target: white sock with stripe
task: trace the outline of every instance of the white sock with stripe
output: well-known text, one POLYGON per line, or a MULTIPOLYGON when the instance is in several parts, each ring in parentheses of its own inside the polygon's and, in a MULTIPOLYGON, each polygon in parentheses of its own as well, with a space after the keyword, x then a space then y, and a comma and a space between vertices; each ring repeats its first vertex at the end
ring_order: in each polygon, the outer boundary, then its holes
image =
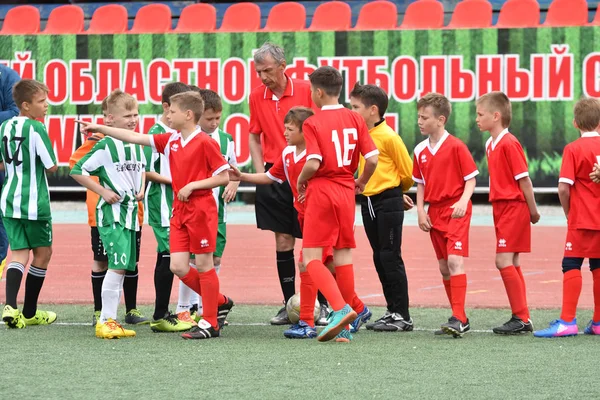
POLYGON ((117 312, 124 279, 124 275, 110 270, 108 270, 105 277, 102 288, 102 308, 100 320, 103 324, 107 319, 111 318, 116 321, 117 317, 117 312))
POLYGON ((190 299, 193 292, 193 290, 186 285, 180 280, 179 283, 179 288, 178 303, 176 313, 184 312, 185 311, 189 311, 191 307, 190 299))

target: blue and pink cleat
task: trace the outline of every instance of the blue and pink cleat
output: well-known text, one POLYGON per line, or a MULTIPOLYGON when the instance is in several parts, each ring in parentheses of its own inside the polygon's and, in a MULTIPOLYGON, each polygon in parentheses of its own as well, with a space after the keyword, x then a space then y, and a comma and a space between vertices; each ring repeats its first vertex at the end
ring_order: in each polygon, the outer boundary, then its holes
POLYGON ((600 322, 596 323, 593 322, 591 319, 587 326, 584 330, 584 334, 591 335, 600 335, 600 322))
MULTIPOLYGON (((577 322, 576 318, 571 322, 567 322, 561 319, 558 319, 551 322, 548 328, 542 330, 536 331, 532 334, 536 337, 547 338, 575 336, 578 334, 578 329, 577 322)), ((600 323, 597 329, 600 333, 600 323)))

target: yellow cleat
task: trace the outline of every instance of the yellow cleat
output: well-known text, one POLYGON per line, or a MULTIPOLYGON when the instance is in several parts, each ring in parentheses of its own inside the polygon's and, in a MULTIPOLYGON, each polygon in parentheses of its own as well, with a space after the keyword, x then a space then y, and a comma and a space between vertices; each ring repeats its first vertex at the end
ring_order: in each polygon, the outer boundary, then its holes
POLYGON ((189 311, 184 311, 177 314, 177 319, 182 322, 189 324, 193 327, 193 326, 197 326, 197 322, 193 319, 189 311))
POLYGON ((15 309, 8 305, 7 304, 4 308, 2 315, 2 319, 5 323, 8 328, 15 329, 22 329, 26 327, 25 320, 21 312, 17 309, 15 309))
POLYGON ((56 313, 49 311, 45 311, 37 310, 35 315, 31 318, 24 318, 24 321, 27 326, 34 325, 49 325, 56 321, 57 317, 56 313))
POLYGON ((95 329, 96 333, 96 337, 100 338, 109 339, 115 339, 127 337, 133 337, 137 334, 132 330, 127 330, 123 328, 120 324, 112 319, 108 319, 106 322, 102 323, 98 322, 95 329))
POLYGON ((0 281, 2 280, 3 272, 6 265, 6 259, 4 259, 0 264, 0 281))

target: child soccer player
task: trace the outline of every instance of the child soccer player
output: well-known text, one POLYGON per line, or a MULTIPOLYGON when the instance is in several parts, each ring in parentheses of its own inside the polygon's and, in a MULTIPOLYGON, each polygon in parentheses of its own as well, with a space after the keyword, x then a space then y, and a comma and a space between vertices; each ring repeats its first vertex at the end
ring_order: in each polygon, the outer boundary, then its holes
MULTIPOLYGON (((94 306, 94 314, 92 318, 92 326, 96 326, 100 318, 102 303, 102 288, 108 267, 108 258, 97 227, 96 218, 96 208, 100 196, 91 190, 86 190, 86 204, 88 212, 88 221, 91 231, 91 240, 93 259, 91 277, 94 306)), ((123 287, 123 294, 126 306, 125 323, 140 325, 150 323, 137 308, 138 269, 136 264, 136 270, 126 272, 123 287)), ((114 114, 109 114, 108 109, 109 95, 102 101, 102 110, 105 124, 125 128, 136 127, 139 120, 137 106, 133 109, 121 109, 113 107, 114 114)), ((99 133, 90 136, 72 155, 69 161, 69 168, 72 169, 78 161, 91 151, 91 149, 105 136, 99 133)), ((136 234, 136 260, 139 260, 141 241, 141 229, 136 234)), ((138 202, 138 222, 142 226, 144 209, 138 202)), ((97 176, 90 176, 94 181, 99 182, 97 176)))
POLYGON ((511 334, 528 333, 533 331, 526 299, 526 288, 520 264, 519 254, 531 252, 531 223, 536 224, 540 218, 535 201, 532 183, 529 177, 526 158, 522 147, 517 138, 508 131, 512 115, 510 99, 503 93, 496 91, 484 95, 477 100, 477 123, 481 131, 488 131, 491 135, 486 144, 486 150, 490 180, 490 192, 489 199, 492 204, 496 237, 496 266, 500 272, 508 297, 513 316, 504 324, 493 329, 494 334, 511 334))
POLYGON ((600 101, 592 98, 583 98, 576 103, 574 109, 574 127, 580 131, 581 137, 573 142, 566 145, 564 149, 558 188, 559 198, 567 219, 568 227, 562 268, 563 272, 563 291, 562 308, 560 318, 551 322, 548 328, 534 332, 534 336, 547 338, 551 337, 574 336, 578 334, 576 311, 582 285, 581 267, 585 258, 589 258, 590 269, 593 276, 594 311, 592 319, 584 330, 585 334, 600 335, 600 215, 598 211, 598 199, 600 199, 600 186, 590 180, 590 172, 600 156, 600 137, 597 131, 600 124, 600 101))
MULTIPOLYGON (((360 85, 357 81, 350 95, 350 103, 353 110, 363 117, 369 129, 369 133, 376 145, 379 152, 377 169, 365 187, 361 203, 361 208, 364 227, 373 251, 373 261, 382 286, 388 309, 381 318, 365 327, 377 331, 413 331, 413 323, 409 311, 408 285, 405 267, 401 254, 402 230, 405 209, 410 209, 413 205, 412 199, 404 194, 414 183, 412 179, 412 160, 400 136, 387 125, 384 116, 388 103, 388 97, 384 90, 375 85, 360 85)), ((365 160, 361 157, 359 164, 359 174, 364 168, 365 160)))
POLYGON ((220 329, 234 304, 232 300, 219 293, 219 281, 213 266, 212 254, 215 250, 217 233, 217 209, 212 192, 213 188, 227 184, 229 166, 224 160, 215 142, 201 131, 196 125, 203 111, 203 101, 197 93, 185 92, 172 96, 168 119, 171 128, 177 130, 181 134, 144 135, 131 131, 82 122, 84 131, 103 133, 124 141, 153 147, 153 151, 161 153, 168 157, 174 193, 173 214, 170 225, 171 270, 188 286, 203 296, 204 319, 188 333, 181 335, 187 339, 206 339, 220 336, 220 329), (195 253, 197 270, 189 266, 190 253, 195 253))
POLYGON ((0 197, 0 205, 12 255, 6 273, 6 303, 1 317, 9 328, 24 328, 28 325, 45 325, 53 323, 57 317, 54 312, 37 310, 38 297, 44 281, 52 253, 52 227, 50 203, 46 172, 55 172, 57 168, 56 158, 44 124, 35 120, 45 118, 48 107, 47 98, 48 88, 42 83, 29 79, 23 79, 13 86, 13 97, 21 114, 4 122, 0 128, 1 139, 0 150, 3 165, 7 178, 0 197), (25 284, 25 296, 22 313, 17 307, 17 297, 25 267, 29 263, 30 251, 34 253, 25 284))
MULTIPOLYGON (((169 165, 169 160, 165 155, 158 153, 153 153, 151 147, 145 147, 144 151, 147 162, 146 169, 146 178, 149 182, 146 197, 146 207, 148 211, 148 221, 153 230, 157 243, 157 259, 154 274, 154 284, 156 297, 153 318, 150 324, 151 330, 155 332, 182 332, 190 329, 196 324, 189 320, 182 320, 168 311, 174 275, 170 266, 169 228, 173 202, 172 180, 169 165)), ((152 127, 148 133, 149 135, 170 134, 177 134, 176 130, 170 128, 168 118, 170 106, 170 97, 178 93, 182 93, 190 90, 186 84, 179 82, 172 82, 165 85, 162 94, 162 103, 163 113, 160 118, 152 127)))
POLYGON ((451 304, 452 314, 447 323, 443 324, 437 334, 443 332, 459 338, 471 328, 465 312, 465 303, 467 279, 464 269, 463 257, 468 257, 468 247, 469 231, 472 208, 470 199, 476 186, 475 177, 478 173, 477 167, 466 145, 461 141, 447 132, 445 126, 451 113, 451 104, 447 98, 437 93, 428 93, 417 102, 418 114, 418 123, 421 133, 429 138, 417 145, 414 151, 413 172, 413 179, 417 184, 417 201, 418 223, 421 230, 429 232, 439 265, 447 295, 451 304), (425 211, 425 202, 429 203, 429 209, 425 211))
MULTIPOLYGON (((222 104, 221 99, 217 93, 211 90, 198 88, 197 90, 204 102, 204 111, 199 121, 199 125, 202 131, 214 139, 218 145, 221 153, 227 163, 234 167, 237 166, 233 137, 219 128, 222 112, 222 104)), ((213 195, 218 207, 218 222, 217 239, 215 251, 213 255, 213 262, 216 273, 219 274, 222 258, 226 243, 226 204, 230 202, 235 198, 240 181, 231 181, 225 186, 217 187, 213 188, 213 195)), ((202 298, 197 298, 197 294, 180 281, 179 290, 179 300, 177 310, 179 318, 183 318, 190 319, 190 311, 194 313, 202 314, 202 298)))
POLYGON ((378 152, 369 134, 364 120, 357 114, 343 107, 338 101, 343 82, 340 72, 334 68, 326 66, 317 68, 310 76, 312 100, 322 111, 304 121, 303 130, 306 142, 306 162, 297 181, 299 201, 306 201, 303 247, 304 262, 312 280, 328 301, 333 311, 329 323, 318 336, 318 341, 327 341, 335 338, 339 334, 341 340, 350 340, 352 335, 344 328, 359 316, 349 305, 355 296, 351 248, 355 248, 354 230, 355 208, 355 194, 362 193, 377 165, 378 152), (335 279, 322 261, 323 250, 331 246, 334 250, 333 255, 336 275, 335 279), (356 181, 354 175, 358 165, 359 154, 363 155, 366 161, 363 172, 356 181))
MULTIPOLYGON (((117 321, 117 311, 121 293, 123 289, 126 271, 135 271, 137 264, 137 233, 140 229, 138 218, 138 202, 144 198, 145 165, 146 161, 141 147, 128 144, 110 137, 106 137, 101 140, 82 158, 72 168, 71 175, 78 183, 100 196, 96 209, 97 228, 108 257, 108 268, 102 286, 102 306, 100 318, 96 325, 96 336, 104 339, 136 336, 135 331, 124 329, 117 321), (91 176, 99 176, 99 182, 95 181, 91 176)), ((132 96, 117 89, 110 94, 107 101, 109 121, 115 125, 126 125, 132 129, 137 125, 137 101, 132 96)))

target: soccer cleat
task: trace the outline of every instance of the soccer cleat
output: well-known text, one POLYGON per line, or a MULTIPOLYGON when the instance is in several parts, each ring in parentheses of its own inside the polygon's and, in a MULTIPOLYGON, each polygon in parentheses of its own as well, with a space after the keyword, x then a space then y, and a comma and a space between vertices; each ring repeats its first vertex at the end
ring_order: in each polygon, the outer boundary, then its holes
POLYGON ((414 330, 413 322, 412 318, 406 320, 398 313, 393 313, 387 318, 373 327, 373 331, 382 332, 412 331, 414 330))
POLYGON ((284 331, 284 337, 292 339, 303 339, 316 338, 317 334, 316 328, 310 326, 304 321, 300 320, 298 323, 293 325, 288 329, 284 331))
POLYGON ((94 311, 94 313, 92 319, 92 326, 95 327, 100 320, 101 315, 101 311, 94 311))
POLYGON ((349 343, 353 338, 353 337, 349 330, 346 329, 342 329, 335 338, 335 342, 342 343, 349 343))
POLYGON ((95 331, 96 337, 106 339, 115 339, 127 337, 135 337, 136 333, 132 330, 127 330, 122 327, 119 323, 109 318, 105 323, 98 322, 95 331))
POLYGON ((226 326, 226 319, 231 310, 235 304, 231 298, 225 296, 227 300, 225 303, 219 306, 218 307, 217 322, 218 320, 219 329, 221 329, 225 324, 226 326))
POLYGON ((177 316, 176 316, 179 321, 189 324, 192 326, 196 326, 198 324, 197 323, 191 316, 190 312, 188 311, 185 311, 178 313, 177 316))
POLYGON ((329 319, 329 324, 322 330, 318 336, 318 341, 328 341, 334 339, 338 334, 342 330, 353 321, 357 318, 357 314, 347 303, 341 310, 337 311, 331 311, 329 319))
POLYGON ((560 319, 555 320, 551 322, 548 328, 542 330, 536 331, 532 334, 536 337, 547 338, 559 337, 574 336, 578 335, 578 330, 576 318, 571 322, 567 322, 560 319))
POLYGON ((329 307, 325 304, 320 304, 320 308, 319 315, 318 319, 315 321, 315 325, 320 326, 326 326, 328 323, 327 318, 330 312, 330 311, 329 307))
POLYGON ((150 324, 150 320, 142 315, 141 312, 137 309, 131 309, 125 316, 125 323, 132 325, 139 325, 150 324))
POLYGON ((190 315, 191 317, 196 323, 200 321, 201 318, 202 320, 202 309, 199 309, 198 305, 197 304, 193 304, 189 311, 190 311, 190 315))
POLYGON ((366 329, 369 330, 373 330, 374 326, 384 321, 392 314, 390 311, 386 311, 382 317, 373 322, 366 324, 366 329))
POLYGON ((352 333, 356 333, 364 323, 365 323, 372 317, 372 313, 366 305, 365 305, 363 310, 360 314, 359 312, 357 317, 351 324, 350 332, 352 333))
POLYGON ((497 334, 512 335, 524 333, 528 333, 533 332, 533 326, 531 320, 529 320, 526 322, 522 320, 515 315, 512 315, 511 319, 505 323, 501 326, 492 329, 493 332, 497 334))
POLYGON ((437 336, 445 335, 445 332, 441 329, 439 329, 434 331, 434 335, 437 336))
POLYGON ((590 321, 584 330, 584 334, 589 335, 600 335, 600 322, 596 323, 594 323, 592 319, 590 321))
POLYGON ((441 325, 441 330, 445 332, 446 334, 451 335, 456 338, 461 337, 471 329, 468 318, 465 324, 464 324, 458 319, 456 317, 452 316, 447 323, 441 325))
POLYGON ((189 330, 194 326, 191 322, 187 322, 182 320, 178 318, 178 315, 171 314, 170 312, 167 312, 163 318, 158 320, 154 320, 150 323, 150 327, 153 332, 181 332, 189 330))
POLYGON ((199 340, 212 338, 216 338, 220 336, 220 330, 215 329, 211 324, 204 320, 199 321, 197 326, 193 327, 191 331, 188 332, 181 335, 183 339, 194 339, 199 340))
POLYGON ((287 313, 286 307, 284 306, 278 311, 277 315, 270 320, 270 324, 273 325, 290 325, 291 323, 287 313))
POLYGON ((56 321, 57 317, 56 313, 49 311, 45 311, 37 310, 35 315, 31 318, 24 318, 24 321, 27 326, 34 325, 49 325, 56 321))
POLYGON ((26 327, 25 321, 23 316, 21 312, 17 309, 15 309, 8 305, 3 308, 2 319, 5 323, 8 328, 15 329, 21 329, 26 327))
POLYGON ((3 273, 6 263, 6 257, 0 264, 0 282, 2 279, 3 273))

